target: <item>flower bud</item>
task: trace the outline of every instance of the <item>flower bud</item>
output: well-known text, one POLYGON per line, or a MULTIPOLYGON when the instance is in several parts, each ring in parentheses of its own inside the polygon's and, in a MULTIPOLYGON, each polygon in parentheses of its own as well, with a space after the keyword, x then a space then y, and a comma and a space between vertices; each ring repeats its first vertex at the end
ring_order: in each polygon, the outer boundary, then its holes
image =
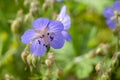
POLYGON ((107 71, 108 74, 111 74, 112 70, 111 66, 107 71))
POLYGON ((55 56, 54 53, 49 53, 48 59, 49 59, 53 61, 55 60, 55 56))
POLYGON ((29 66, 32 65, 32 58, 31 60, 32 54, 29 54, 27 57, 27 63, 29 66))
POLYGON ((17 11, 17 15, 20 16, 23 14, 23 9, 21 9, 17 11))
POLYGON ((13 33, 17 33, 19 29, 19 27, 20 27, 22 22, 22 18, 17 18, 17 19, 13 21, 11 25, 11 29, 13 33))
POLYGON ((97 55, 101 53, 102 49, 101 48, 97 48, 96 53, 97 55))
POLYGON ((11 76, 7 74, 6 73, 4 78, 6 78, 3 80, 14 80, 13 76, 11 76))
POLYGON ((49 5, 53 4, 55 1, 56 0, 45 0, 45 3, 49 5))
POLYGON ((43 8, 44 10, 48 8, 49 6, 54 5, 52 4, 56 1, 54 0, 45 0, 44 5, 43 3, 43 8))
POLYGON ((25 64, 27 64, 27 60, 28 52, 27 51, 23 51, 21 55, 21 57, 25 64))
POLYGON ((50 75, 52 75, 50 70, 47 70, 45 74, 45 76, 48 78, 52 76, 50 75))
POLYGON ((27 13, 29 14, 26 14, 24 19, 24 23, 30 23, 28 22, 32 21, 33 17, 31 13, 27 13))
POLYGON ((109 77, 109 75, 108 74, 104 74, 101 76, 101 80, 110 80, 109 77))
POLYGON ((27 61, 28 65, 35 68, 37 63, 37 57, 31 54, 30 53, 27 57, 27 61))
POLYGON ((96 51, 96 55, 97 54, 107 55, 109 51, 110 47, 108 44, 100 44, 97 49, 96 51))
POLYGON ((89 52, 88 55, 89 58, 92 58, 96 56, 96 52, 93 50, 89 52))
POLYGON ((45 2, 42 7, 44 11, 45 10, 46 10, 48 6, 45 2))
POLYGON ((29 6, 32 0, 24 0, 24 6, 29 6))
POLYGON ((30 12, 34 15, 39 13, 39 2, 38 1, 34 1, 30 3, 30 12))
POLYGON ((113 59, 111 64, 114 69, 118 64, 118 60, 117 59, 113 59))
POLYGON ((100 62, 95 66, 95 69, 98 73, 101 69, 101 62, 100 62))
POLYGON ((57 68, 56 72, 57 76, 58 78, 59 76, 59 78, 63 76, 63 70, 61 68, 57 68))
POLYGON ((118 60, 120 53, 120 52, 116 52, 116 54, 115 52, 112 58, 112 64, 111 62, 112 67, 114 67, 118 66, 118 60))
POLYGON ((32 61, 32 65, 35 69, 37 62, 37 57, 33 55, 31 57, 32 61))
POLYGON ((46 58, 45 63, 48 67, 52 67, 53 64, 52 60, 48 59, 47 60, 46 58))

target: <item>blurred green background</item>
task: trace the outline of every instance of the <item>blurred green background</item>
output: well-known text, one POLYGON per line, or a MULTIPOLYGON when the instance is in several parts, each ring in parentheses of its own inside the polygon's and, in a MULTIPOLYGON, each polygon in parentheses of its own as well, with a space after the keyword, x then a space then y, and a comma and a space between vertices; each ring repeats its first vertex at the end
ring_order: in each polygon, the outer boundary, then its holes
MULTIPOLYGON (((57 64, 63 69, 64 79, 65 80, 99 80, 99 78, 101 74, 95 70, 95 66, 101 61, 105 62, 102 68, 103 72, 107 69, 110 64, 110 62, 116 47, 116 38, 113 34, 113 33, 106 24, 105 21, 106 20, 103 15, 105 7, 110 6, 112 6, 115 0, 61 0, 61 2, 59 2, 55 0, 0 0, 0 80, 42 80, 34 77, 40 76, 36 74, 36 76, 28 70, 24 71, 25 65, 21 58, 21 54, 25 47, 25 46, 21 41, 20 37, 23 35, 24 31, 32 27, 31 23, 34 20, 41 17, 45 17, 51 19, 55 19, 56 15, 60 12, 61 7, 66 4, 67 9, 67 13, 70 15, 71 19, 71 27, 69 31, 72 37, 72 41, 71 42, 67 42, 65 43, 63 48, 58 50, 51 49, 54 53, 56 58, 57 64), (37 10, 31 9, 30 4, 35 1, 39 2, 36 4, 37 10)), ((120 80, 120 69, 118 66, 112 73, 110 76, 110 80, 120 80)), ((57 80, 55 75, 54 75, 52 80, 57 80)))

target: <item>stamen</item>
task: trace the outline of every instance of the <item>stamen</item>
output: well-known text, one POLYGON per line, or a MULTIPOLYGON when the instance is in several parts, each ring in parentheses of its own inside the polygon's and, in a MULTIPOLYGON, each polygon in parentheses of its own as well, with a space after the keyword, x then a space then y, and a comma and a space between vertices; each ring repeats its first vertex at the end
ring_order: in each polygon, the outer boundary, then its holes
POLYGON ((40 38, 43 38, 41 35, 40 38))
POLYGON ((43 46, 46 46, 44 43, 43 46))
POLYGON ((44 44, 42 45, 45 46, 47 48, 49 46, 44 44))
POLYGON ((40 40, 38 40, 38 43, 41 44, 40 40))
POLYGON ((43 35, 41 36, 40 37, 40 38, 44 38, 44 35, 43 35))
POLYGON ((44 37, 44 35, 41 36, 44 37))
POLYGON ((50 37, 51 42, 54 38, 55 37, 50 36, 50 37))
POLYGON ((48 36, 50 33, 47 33, 48 36))

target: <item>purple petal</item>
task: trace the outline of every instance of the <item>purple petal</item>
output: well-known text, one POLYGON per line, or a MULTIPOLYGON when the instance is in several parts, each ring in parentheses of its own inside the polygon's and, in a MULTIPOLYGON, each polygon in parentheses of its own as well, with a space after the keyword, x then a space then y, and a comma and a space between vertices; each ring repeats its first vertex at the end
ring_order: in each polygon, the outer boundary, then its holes
POLYGON ((117 2, 114 2, 113 6, 114 5, 113 7, 117 10, 120 11, 120 1, 115 1, 117 2))
POLYGON ((30 47, 30 49, 34 56, 42 56, 46 51, 46 46, 44 44, 46 43, 41 39, 36 39, 32 44, 30 47))
POLYGON ((37 35, 37 34, 34 30, 30 29, 31 30, 27 30, 22 36, 21 39, 23 43, 27 44, 31 42, 37 35))
POLYGON ((63 18, 66 14, 66 6, 65 5, 61 8, 60 15, 59 13, 58 18, 62 18, 61 17, 63 18))
POLYGON ((63 23, 65 31, 66 29, 67 31, 70 27, 70 16, 66 14, 61 22, 63 23))
POLYGON ((109 18, 106 22, 109 27, 109 28, 114 29, 116 26, 117 21, 113 20, 109 20, 109 18))
POLYGON ((104 16, 107 18, 112 18, 110 17, 114 16, 114 9, 112 7, 109 7, 105 8, 104 12, 104 16))
POLYGON ((48 26, 49 22, 50 22, 49 19, 45 18, 40 18, 36 20, 32 23, 32 25, 33 27, 40 30, 48 26))
POLYGON ((67 31, 70 27, 70 17, 67 13, 66 15, 66 6, 64 5, 61 9, 60 14, 58 16, 57 20, 63 23, 65 31, 66 29, 67 31))
POLYGON ((69 33, 66 31, 62 31, 62 34, 65 39, 65 40, 70 41, 71 41, 71 37, 69 33))
POLYGON ((57 2, 62 2, 64 0, 57 0, 57 2))
POLYGON ((53 39, 51 41, 51 38, 49 42, 52 47, 56 49, 62 48, 64 44, 64 38, 62 34, 61 33, 57 33, 53 35, 53 39))
POLYGON ((52 32, 56 33, 57 32, 61 32, 62 31, 64 27, 62 23, 58 21, 51 21, 48 27, 49 31, 52 32))

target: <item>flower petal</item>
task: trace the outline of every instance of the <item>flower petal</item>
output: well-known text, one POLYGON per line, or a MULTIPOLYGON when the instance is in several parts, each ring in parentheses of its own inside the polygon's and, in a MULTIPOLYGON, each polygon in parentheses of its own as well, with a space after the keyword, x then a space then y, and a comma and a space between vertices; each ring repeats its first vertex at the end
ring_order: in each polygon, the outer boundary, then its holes
POLYGON ((109 19, 113 16, 114 16, 114 9, 112 7, 108 7, 106 8, 105 8, 104 12, 104 16, 109 19))
POLYGON ((61 22, 63 23, 65 31, 66 29, 67 31, 70 27, 70 16, 66 14, 62 20, 61 22))
POLYGON ((62 2, 64 0, 57 0, 57 2, 62 2))
POLYGON ((38 34, 32 29, 27 30, 22 36, 21 39, 23 43, 27 44, 31 42, 36 36, 38 34))
POLYGON ((66 6, 64 5, 61 9, 60 14, 58 16, 57 20, 63 23, 65 31, 66 29, 67 31, 70 27, 70 17, 67 13, 66 15, 66 6))
POLYGON ((64 27, 62 23, 61 22, 54 20, 56 21, 51 21, 48 27, 48 30, 51 32, 55 32, 53 33, 60 32, 62 31, 64 27))
POLYGON ((44 44, 46 43, 41 39, 36 39, 32 44, 30 47, 30 49, 34 56, 42 56, 46 51, 46 46, 44 44))
POLYGON ((63 18, 66 14, 66 6, 65 5, 61 8, 60 15, 59 13, 58 18, 62 18, 61 17, 63 18))
POLYGON ((109 20, 109 18, 106 22, 109 27, 109 28, 114 29, 116 27, 117 21, 113 20, 109 20))
POLYGON ((114 2, 113 6, 116 10, 120 11, 120 1, 115 1, 117 2, 114 2))
POLYGON ((53 39, 51 40, 49 40, 50 45, 55 49, 58 49, 63 47, 64 43, 64 38, 62 34, 61 33, 57 33, 53 35, 53 39))
POLYGON ((71 35, 66 31, 62 31, 62 34, 65 39, 65 40, 70 41, 71 41, 71 35))
POLYGON ((49 22, 50 22, 49 19, 45 18, 40 18, 36 20, 32 23, 32 25, 35 29, 39 29, 40 30, 48 26, 49 22))

